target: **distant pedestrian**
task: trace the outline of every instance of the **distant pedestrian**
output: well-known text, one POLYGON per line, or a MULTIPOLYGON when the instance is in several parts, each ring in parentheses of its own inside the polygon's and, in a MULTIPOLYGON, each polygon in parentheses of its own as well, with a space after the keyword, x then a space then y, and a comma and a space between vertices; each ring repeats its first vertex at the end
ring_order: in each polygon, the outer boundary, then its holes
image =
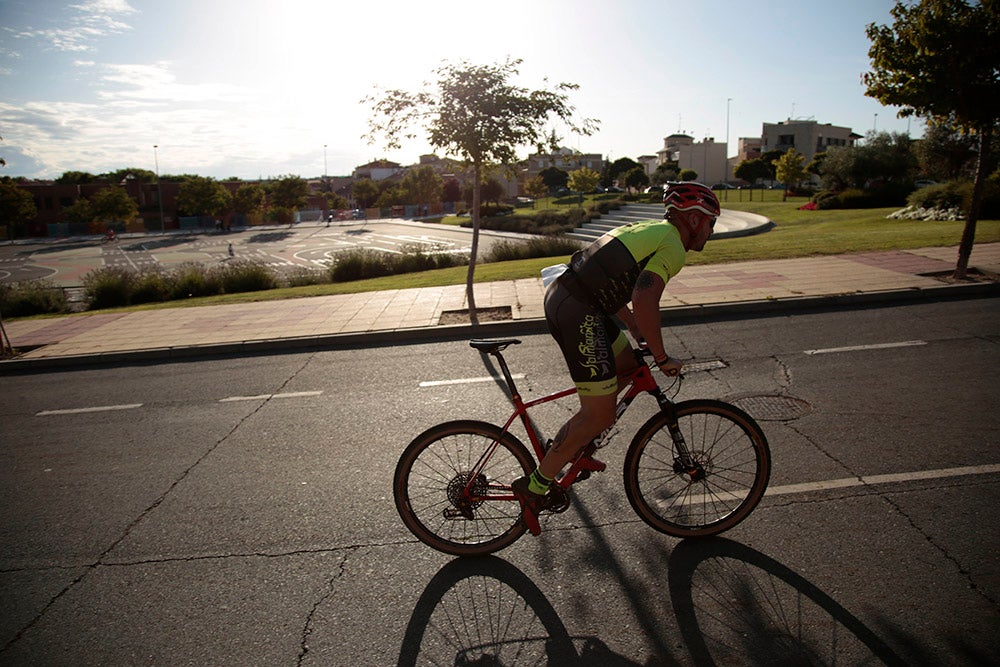
POLYGON ((228 253, 230 257, 234 257, 234 249, 232 243, 228 243, 228 253))

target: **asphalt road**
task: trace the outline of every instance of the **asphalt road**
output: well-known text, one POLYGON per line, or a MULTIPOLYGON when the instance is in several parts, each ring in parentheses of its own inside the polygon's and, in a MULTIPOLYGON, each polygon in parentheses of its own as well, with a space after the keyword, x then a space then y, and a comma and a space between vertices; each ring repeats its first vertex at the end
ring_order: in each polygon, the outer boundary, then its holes
MULTIPOLYGON (((635 665, 782 664, 994 664, 1000 654, 1000 537, 993 523, 1000 504, 1000 428, 994 370, 1000 361, 1000 309, 995 299, 690 324, 666 330, 672 355, 725 367, 688 375, 679 398, 726 397, 755 410, 770 441, 775 464, 767 497, 749 519, 720 539, 686 543, 657 533, 636 519, 623 495, 619 470, 631 432, 653 411, 652 400, 636 401, 604 455, 610 470, 581 484, 570 511, 545 520, 541 538, 526 537, 494 558, 454 561, 414 540, 394 513, 391 474, 404 444, 426 427, 455 417, 503 421, 503 397, 480 356, 462 341, 6 376, 0 423, 0 496, 4 508, 0 552, 0 663, 6 665, 211 664, 215 665, 568 664, 635 665)), ((530 336, 507 355, 527 397, 563 388, 566 374, 547 336, 530 336)), ((572 400, 536 415, 542 428, 552 433, 573 409, 572 400)))
MULTIPOLYGON (((103 243, 100 237, 79 238, 0 245, 0 283, 47 279, 62 287, 78 287, 87 271, 106 266, 119 266, 134 270, 158 267, 168 269, 187 262, 195 262, 210 266, 238 259, 250 260, 268 266, 279 273, 305 269, 315 270, 325 268, 337 253, 353 249, 369 249, 395 253, 416 248, 429 252, 451 252, 469 254, 472 231, 463 228, 384 221, 360 222, 350 221, 330 224, 302 223, 292 226, 253 228, 225 233, 176 233, 164 235, 124 235, 116 242, 103 243)), ((481 249, 486 252, 495 241, 518 236, 484 230, 481 234, 481 249)))

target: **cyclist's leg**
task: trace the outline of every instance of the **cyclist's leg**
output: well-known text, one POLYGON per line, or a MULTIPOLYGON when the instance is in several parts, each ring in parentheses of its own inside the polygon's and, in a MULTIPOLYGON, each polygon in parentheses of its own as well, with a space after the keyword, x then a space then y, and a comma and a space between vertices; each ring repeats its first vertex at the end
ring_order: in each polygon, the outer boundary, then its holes
POLYGON ((614 423, 618 381, 616 369, 616 356, 623 354, 627 341, 621 331, 608 316, 588 303, 575 297, 560 285, 552 285, 546 296, 546 317, 550 331, 557 342, 566 360, 572 378, 578 389, 580 408, 559 431, 539 467, 539 471, 545 478, 552 479, 586 444, 614 423))

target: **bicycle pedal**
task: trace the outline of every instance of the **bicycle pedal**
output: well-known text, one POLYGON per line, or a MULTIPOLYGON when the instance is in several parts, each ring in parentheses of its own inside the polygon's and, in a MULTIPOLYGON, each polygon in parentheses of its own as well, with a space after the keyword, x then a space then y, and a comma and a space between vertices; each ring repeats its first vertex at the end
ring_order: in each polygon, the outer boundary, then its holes
POLYGON ((565 512, 571 504, 570 495, 568 491, 554 485, 553 488, 549 493, 549 499, 551 504, 542 510, 542 512, 556 514, 565 512))

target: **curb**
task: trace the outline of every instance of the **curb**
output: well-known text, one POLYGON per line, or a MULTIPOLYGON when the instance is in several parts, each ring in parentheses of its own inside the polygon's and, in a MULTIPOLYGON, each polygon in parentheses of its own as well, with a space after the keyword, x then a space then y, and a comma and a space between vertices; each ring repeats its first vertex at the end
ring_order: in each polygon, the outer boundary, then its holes
MULTIPOLYGON (((0 361, 0 375, 39 372, 84 367, 115 365, 140 365, 161 362, 189 361, 211 357, 244 356, 322 350, 337 350, 467 339, 475 337, 515 336, 548 332, 543 317, 485 323, 477 326, 461 324, 431 327, 297 337, 148 349, 32 359, 13 359, 0 361)), ((892 290, 670 307, 661 309, 661 322, 667 325, 681 323, 769 316, 807 311, 838 310, 960 298, 967 299, 1000 296, 1000 283, 975 283, 967 285, 950 285, 892 290)))

